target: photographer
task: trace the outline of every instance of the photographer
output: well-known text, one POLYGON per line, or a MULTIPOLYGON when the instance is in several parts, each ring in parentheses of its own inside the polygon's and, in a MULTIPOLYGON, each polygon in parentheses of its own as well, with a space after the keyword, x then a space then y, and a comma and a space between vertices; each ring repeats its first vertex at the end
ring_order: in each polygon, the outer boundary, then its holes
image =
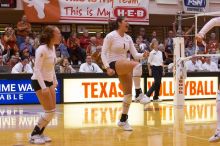
POLYGON ((68 59, 67 58, 63 58, 61 61, 60 69, 60 73, 76 73, 76 69, 75 71, 69 63, 68 59))

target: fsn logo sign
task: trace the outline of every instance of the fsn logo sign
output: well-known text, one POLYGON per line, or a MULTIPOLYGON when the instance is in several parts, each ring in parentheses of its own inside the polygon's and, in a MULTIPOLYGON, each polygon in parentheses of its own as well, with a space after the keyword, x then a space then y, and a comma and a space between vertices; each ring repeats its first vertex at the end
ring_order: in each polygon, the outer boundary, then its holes
POLYGON ((183 7, 185 12, 193 13, 197 13, 206 12, 208 9, 209 5, 208 0, 184 0, 183 3, 183 7))
POLYGON ((207 0, 184 0, 184 5, 190 7, 206 7, 207 2, 205 1, 207 0))

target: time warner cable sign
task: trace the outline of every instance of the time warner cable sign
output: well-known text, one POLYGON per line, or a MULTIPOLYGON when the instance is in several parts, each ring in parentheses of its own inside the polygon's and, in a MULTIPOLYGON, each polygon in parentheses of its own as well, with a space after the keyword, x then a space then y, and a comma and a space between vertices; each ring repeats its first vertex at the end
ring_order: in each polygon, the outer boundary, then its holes
MULTIPOLYGON (((39 102, 37 97, 31 85, 31 80, 0 80, 0 104, 38 104, 39 102)), ((59 82, 58 86, 56 90, 56 102, 59 103, 61 102, 60 95, 60 81, 57 82, 59 82)))
POLYGON ((207 9, 208 11, 209 1, 210 0, 183 0, 183 7, 185 12, 197 13, 202 12, 206 12, 207 9))

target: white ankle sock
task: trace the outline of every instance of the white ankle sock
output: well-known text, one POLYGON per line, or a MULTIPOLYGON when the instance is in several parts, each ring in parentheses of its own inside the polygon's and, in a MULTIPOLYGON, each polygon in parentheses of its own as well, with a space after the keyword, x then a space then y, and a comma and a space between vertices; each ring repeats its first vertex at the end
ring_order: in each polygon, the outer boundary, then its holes
POLYGON ((135 89, 140 89, 141 88, 140 85, 140 77, 133 77, 133 78, 135 89))
POLYGON ((216 108, 217 114, 216 112, 217 116, 217 129, 220 130, 220 101, 216 101, 216 108))
POLYGON ((218 89, 217 94, 216 100, 219 101, 220 101, 220 89, 219 91, 218 89))

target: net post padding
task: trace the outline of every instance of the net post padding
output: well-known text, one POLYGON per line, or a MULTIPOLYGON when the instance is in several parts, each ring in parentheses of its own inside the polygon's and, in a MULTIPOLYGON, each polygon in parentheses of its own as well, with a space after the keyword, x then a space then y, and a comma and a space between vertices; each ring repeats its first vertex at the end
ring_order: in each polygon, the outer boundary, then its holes
POLYGON ((184 63, 180 59, 185 57, 185 51, 184 38, 182 37, 175 37, 177 38, 173 38, 174 48, 174 70, 173 74, 174 78, 174 105, 177 106, 183 106, 184 104, 185 98, 184 91, 184 87, 185 87, 184 83, 186 76, 185 72, 185 68, 184 63))
POLYGON ((182 37, 175 37, 177 38, 173 38, 174 48, 174 67, 173 71, 174 83, 174 105, 177 106, 184 106, 185 102, 185 80, 187 77, 187 70, 185 66, 185 61, 189 60, 194 57, 219 57, 220 59, 220 54, 197 54, 192 56, 186 57, 185 56, 185 51, 184 38, 182 37))

